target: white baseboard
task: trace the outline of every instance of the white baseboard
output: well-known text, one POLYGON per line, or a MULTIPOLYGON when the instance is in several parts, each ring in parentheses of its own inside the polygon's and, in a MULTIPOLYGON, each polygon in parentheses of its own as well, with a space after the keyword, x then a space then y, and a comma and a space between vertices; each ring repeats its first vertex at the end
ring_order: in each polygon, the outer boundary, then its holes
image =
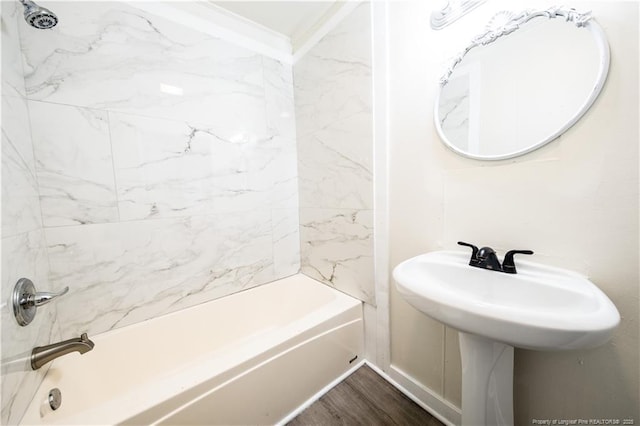
POLYGON ((453 426, 460 425, 461 421, 461 413, 460 409, 448 402, 428 388, 420 384, 409 375, 391 364, 389 375, 372 363, 367 360, 363 360, 330 383, 290 413, 275 425, 282 426, 292 420, 334 387, 343 381, 358 369, 364 365, 368 366, 389 383, 444 424, 448 426, 453 426))
POLYGON ((461 412, 459 408, 447 401, 430 389, 422 385, 411 376, 393 365, 389 366, 389 374, 386 374, 375 366, 367 362, 368 365, 400 391, 447 426, 461 425, 461 412))

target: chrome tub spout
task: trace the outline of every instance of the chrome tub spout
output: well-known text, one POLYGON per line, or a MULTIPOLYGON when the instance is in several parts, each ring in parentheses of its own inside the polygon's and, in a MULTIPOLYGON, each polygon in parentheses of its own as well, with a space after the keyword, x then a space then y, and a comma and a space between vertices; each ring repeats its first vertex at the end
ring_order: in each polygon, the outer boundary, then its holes
POLYGON ((44 346, 34 348, 31 357, 31 366, 33 370, 37 370, 47 363, 63 355, 76 351, 82 354, 86 353, 94 348, 94 344, 88 337, 86 333, 83 333, 80 338, 74 338, 60 342, 44 346))

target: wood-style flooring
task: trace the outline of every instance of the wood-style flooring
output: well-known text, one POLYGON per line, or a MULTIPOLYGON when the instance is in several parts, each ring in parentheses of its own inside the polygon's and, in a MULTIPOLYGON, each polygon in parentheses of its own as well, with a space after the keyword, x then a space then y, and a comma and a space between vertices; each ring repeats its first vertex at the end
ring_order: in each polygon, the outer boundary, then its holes
POLYGON ((365 365, 352 374, 332 389, 291 421, 287 426, 320 425, 326 426, 337 425, 365 425, 369 426, 388 425, 401 425, 442 426, 442 423, 428 413, 381 377, 369 367, 365 365))

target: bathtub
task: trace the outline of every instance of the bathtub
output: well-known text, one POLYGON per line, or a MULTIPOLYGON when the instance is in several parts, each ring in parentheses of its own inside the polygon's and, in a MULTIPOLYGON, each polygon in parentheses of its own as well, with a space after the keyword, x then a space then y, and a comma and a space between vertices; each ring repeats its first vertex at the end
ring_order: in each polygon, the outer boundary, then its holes
POLYGON ((298 407, 362 359, 363 337, 362 306, 361 302, 302 275, 287 278, 154 319, 89 337, 95 342, 95 349, 83 355, 73 353, 54 360, 22 421, 22 425, 39 424, 94 424, 151 425, 274 424, 280 422, 298 407), (59 388, 62 393, 62 405, 54 412, 46 401, 51 388, 59 388))

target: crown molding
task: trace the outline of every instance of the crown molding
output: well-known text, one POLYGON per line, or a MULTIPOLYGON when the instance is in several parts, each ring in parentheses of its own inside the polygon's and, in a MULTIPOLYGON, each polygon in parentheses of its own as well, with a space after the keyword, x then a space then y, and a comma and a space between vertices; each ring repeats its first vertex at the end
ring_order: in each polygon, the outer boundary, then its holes
POLYGON ((206 0, 163 2, 149 1, 137 1, 129 5, 144 11, 189 27, 196 30, 279 61, 289 64, 294 64, 356 8, 363 0, 338 1, 312 26, 306 31, 296 36, 293 41, 286 36, 236 14, 206 0))
POLYGON ((204 33, 285 63, 292 64, 293 60, 291 41, 285 36, 209 2, 199 0, 195 1, 171 2, 141 2, 129 3, 134 7, 183 25, 204 33))
POLYGON ((293 44, 293 64, 300 60, 314 46, 359 6, 365 0, 349 0, 342 2, 336 2, 334 5, 319 21, 297 40, 293 44))

